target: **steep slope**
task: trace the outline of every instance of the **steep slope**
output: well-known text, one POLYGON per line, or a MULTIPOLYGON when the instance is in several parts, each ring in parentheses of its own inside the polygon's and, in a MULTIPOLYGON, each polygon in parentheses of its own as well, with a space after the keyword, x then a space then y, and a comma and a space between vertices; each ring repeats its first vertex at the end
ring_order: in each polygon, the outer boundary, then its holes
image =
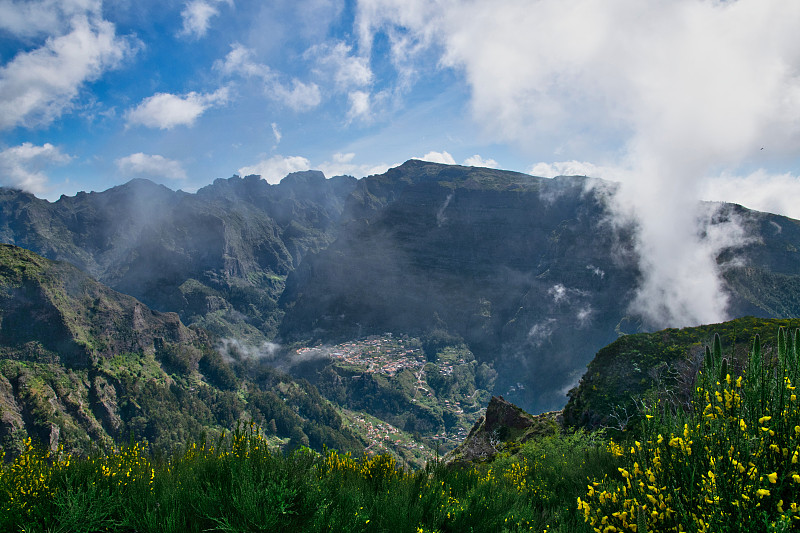
MULTIPOLYGON (((513 172, 443 165, 412 160, 379 176, 362 179, 348 199, 337 239, 329 248, 309 258, 289 276, 280 304, 287 311, 279 331, 285 339, 336 339, 386 331, 417 333, 439 328, 464 339, 478 358, 494 365, 499 374, 496 391, 533 413, 560 408, 595 352, 622 333, 640 330, 636 317, 627 317, 627 307, 639 279, 638 263, 633 246, 633 227, 617 228, 608 223, 607 200, 614 184, 582 177, 537 178, 513 172)), ((731 313, 782 317, 800 314, 800 292, 787 290, 800 282, 800 255, 795 247, 800 241, 799 222, 730 205, 708 223, 713 226, 736 216, 754 238, 746 246, 726 251, 718 258, 731 294, 731 313)))
POLYGON ((326 180, 320 172, 303 172, 287 176, 279 185, 271 185, 256 176, 218 180, 194 194, 173 191, 145 180, 136 180, 100 193, 83 193, 51 203, 18 191, 0 188, 0 241, 27 248, 51 259, 68 261, 114 289, 133 295, 156 310, 177 312, 186 323, 200 325, 220 335, 259 339, 273 335, 281 314, 275 303, 282 291, 286 275, 298 265, 305 254, 325 247, 331 240, 346 197, 355 185, 355 178, 339 177, 326 180))
POLYGON ((641 417, 641 401, 659 398, 680 403, 688 400, 705 351, 705 346, 711 346, 716 333, 720 336, 725 357, 729 357, 733 371, 740 369, 756 335, 760 336, 765 357, 772 356, 780 326, 793 331, 800 326, 800 319, 762 319, 751 317, 744 317, 727 322, 680 329, 668 329, 656 332, 626 335, 598 351, 577 387, 569 393, 570 398, 564 410, 564 421, 570 425, 593 429, 604 426, 621 429, 641 417))
MULTIPOLYGON (((640 331, 640 322, 626 310, 641 276, 634 248, 635 228, 609 225, 608 199, 616 187, 608 182, 575 176, 547 179, 499 170, 442 165, 412 160, 383 174, 357 180, 341 177, 326 180, 320 172, 295 173, 273 186, 255 176, 220 180, 192 195, 139 180, 100 193, 80 194, 50 203, 17 191, 0 188, 0 240, 72 263, 113 288, 131 294, 158 311, 176 311, 184 323, 245 342, 336 342, 389 332, 423 338, 440 335, 456 347, 463 341, 480 362, 499 372, 494 391, 534 413, 560 408, 594 354, 621 334, 640 331)), ((800 222, 731 205, 708 207, 717 214, 706 223, 711 237, 715 225, 735 217, 747 230, 749 241, 721 253, 718 260, 730 297, 730 316, 793 317, 800 311, 800 222)))
POLYGON ((336 409, 321 397, 313 386, 271 369, 244 360, 225 362, 205 333, 184 326, 176 314, 154 312, 135 299, 101 285, 70 264, 52 262, 22 248, 0 244, 0 444, 7 451, 19 450, 24 439, 31 435, 53 446, 63 444, 68 450, 86 451, 93 446, 111 446, 131 438, 144 439, 165 451, 204 434, 234 427, 239 420, 253 420, 266 429, 277 444, 309 445, 321 450, 323 445, 348 450, 361 450, 361 441, 345 428, 336 409), (238 377, 230 366, 238 367, 238 377))
POLYGON ((605 200, 608 184, 584 178, 543 179, 517 173, 410 161, 383 175, 362 179, 347 203, 338 240, 323 252, 307 260, 289 278, 281 302, 287 312, 280 330, 285 337, 312 332, 319 338, 354 336, 374 331, 423 332, 438 327, 464 339, 479 359, 493 363, 500 376, 495 390, 534 412, 563 406, 564 393, 577 378, 595 350, 616 338, 615 328, 625 315, 624 303, 636 284, 637 269, 630 257, 630 235, 613 232, 605 222, 605 200))

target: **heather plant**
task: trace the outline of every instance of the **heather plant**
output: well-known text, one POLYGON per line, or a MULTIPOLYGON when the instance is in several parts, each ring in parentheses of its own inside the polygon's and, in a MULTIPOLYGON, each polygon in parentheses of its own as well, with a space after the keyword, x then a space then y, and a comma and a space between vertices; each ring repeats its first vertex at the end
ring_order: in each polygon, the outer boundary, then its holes
POLYGON ((675 410, 666 405, 655 406, 646 416, 639 437, 623 445, 611 442, 608 447, 621 461, 616 474, 597 479, 588 485, 588 492, 577 502, 587 524, 597 532, 607 533, 627 531, 722 532, 747 530, 756 531, 782 531, 797 527, 800 520, 800 477, 798 463, 800 452, 800 403, 797 398, 796 385, 800 377, 798 358, 798 331, 791 334, 782 329, 778 333, 777 349, 765 359, 759 338, 755 337, 746 366, 739 376, 732 372, 733 362, 723 356, 719 338, 715 337, 713 348, 709 348, 695 387, 690 410, 675 410))
MULTIPOLYGON (((557 470, 570 466, 569 476, 580 478, 586 462, 571 463, 584 453, 555 442, 523 445, 520 458, 505 457, 490 465, 475 468, 455 469, 433 460, 423 469, 413 471, 402 468, 391 456, 357 457, 330 449, 320 454, 303 447, 287 455, 269 447, 267 438, 252 424, 211 442, 197 442, 170 459, 158 459, 136 442, 119 451, 79 459, 47 452, 29 444, 25 453, 3 466, 0 476, 0 530, 51 531, 188 531, 243 531, 454 532, 583 531, 574 509, 575 498, 588 477, 584 471, 582 482, 564 483, 557 470)), ((591 443, 597 454, 609 455, 591 443)))
POLYGON ((746 362, 724 357, 718 337, 708 350, 695 382, 689 405, 655 404, 645 413, 644 420, 618 442, 604 440, 602 434, 580 432, 543 437, 521 444, 513 455, 499 456, 491 463, 456 469, 434 459, 424 469, 408 470, 386 455, 360 457, 330 449, 318 454, 302 446, 289 454, 276 450, 258 426, 250 424, 211 441, 200 440, 172 457, 161 457, 134 441, 124 449, 77 458, 39 448, 28 440, 22 454, 0 466, 0 531, 124 531, 128 532, 275 531, 323 531, 424 533, 545 531, 551 533, 645 531, 697 532, 778 531, 800 528, 800 407, 795 386, 800 381, 799 334, 780 330, 775 350, 762 350, 760 339, 755 339, 746 362))

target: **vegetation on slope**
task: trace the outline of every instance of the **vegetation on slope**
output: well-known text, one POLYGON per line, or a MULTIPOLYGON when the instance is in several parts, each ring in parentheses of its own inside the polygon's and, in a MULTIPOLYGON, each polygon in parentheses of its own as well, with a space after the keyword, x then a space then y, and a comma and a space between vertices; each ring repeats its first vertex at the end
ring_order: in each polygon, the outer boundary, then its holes
POLYGON ((321 450, 325 445, 345 450, 362 450, 364 442, 345 426, 336 408, 310 384, 256 362, 224 360, 211 337, 202 330, 185 327, 175 313, 155 313, 133 298, 101 285, 67 263, 52 262, 22 248, 0 244, 0 444, 9 452, 21 452, 29 436, 53 449, 60 443, 69 451, 87 453, 93 448, 113 448, 131 437, 165 451, 233 427, 240 420, 255 421, 267 430, 274 444, 294 448, 305 445, 321 450))
POLYGON ((650 405, 641 423, 630 427, 615 440, 604 441, 602 433, 555 434, 524 442, 511 454, 498 454, 490 462, 450 469, 436 460, 420 471, 405 471, 389 455, 360 459, 333 450, 319 454, 303 448, 289 455, 275 454, 255 425, 213 442, 202 441, 169 458, 154 456, 135 443, 120 452, 80 459, 31 447, 0 471, 0 527, 29 530, 62 527, 79 531, 246 531, 279 530, 305 531, 490 532, 532 531, 565 532, 684 532, 786 531, 800 524, 800 459, 800 407, 795 386, 800 378, 800 333, 781 330, 774 351, 763 350, 758 336, 744 359, 731 350, 724 355, 719 338, 704 352, 688 404, 661 402, 650 405))
POLYGON ((274 454, 261 434, 252 426, 213 443, 197 443, 169 460, 158 460, 136 443, 118 453, 81 459, 47 454, 31 446, 16 461, 4 467, 0 481, 0 528, 35 530, 63 527, 71 531, 152 531, 169 532, 232 531, 463 532, 540 531, 551 528, 574 532, 582 524, 574 508, 575 498, 585 490, 585 476, 610 471, 611 455, 581 436, 527 445, 522 458, 479 470, 450 470, 437 461, 418 471, 403 471, 390 455, 359 459, 332 450, 320 455, 304 448, 288 455, 274 454))
POLYGON ((597 531, 686 531, 709 532, 760 531, 785 531, 800 526, 800 408, 796 388, 800 378, 799 333, 780 330, 775 354, 763 353, 758 335, 754 340, 745 369, 737 373, 733 353, 724 358, 718 336, 712 350, 708 350, 687 410, 665 402, 652 406, 636 435, 624 445, 610 444, 613 453, 620 457, 619 474, 593 481, 586 496, 577 502, 586 520, 597 531))
POLYGON ((764 350, 767 355, 774 354, 775 344, 770 341, 779 327, 794 329, 800 327, 800 319, 764 319, 752 317, 745 317, 722 323, 677 329, 668 329, 652 333, 640 333, 622 336, 616 341, 601 349, 589 365, 578 386, 569 393, 570 400, 564 409, 565 422, 569 425, 591 429, 602 427, 622 429, 641 420, 641 400, 661 398, 676 402, 688 403, 691 396, 694 379, 703 359, 704 347, 711 344, 715 335, 719 335, 723 344, 729 347, 730 357, 737 362, 738 368, 743 366, 741 361, 746 360, 753 338, 757 335, 767 340, 764 350))

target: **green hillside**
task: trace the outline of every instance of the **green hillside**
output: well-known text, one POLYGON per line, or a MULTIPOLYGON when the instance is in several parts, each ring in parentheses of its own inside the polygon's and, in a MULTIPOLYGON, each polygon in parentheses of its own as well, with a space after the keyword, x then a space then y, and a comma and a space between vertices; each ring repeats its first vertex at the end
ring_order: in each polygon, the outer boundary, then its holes
POLYGON ((231 430, 240 421, 252 421, 264 428, 273 445, 295 447, 303 445, 320 449, 324 446, 361 451, 365 442, 344 426, 338 409, 320 396, 316 388, 276 370, 245 360, 226 360, 205 331, 185 327, 175 313, 155 313, 135 299, 102 286, 68 263, 53 262, 21 248, 0 244, 0 443, 7 452, 18 453, 29 436, 53 448, 61 444, 66 450, 85 453, 94 448, 112 448, 131 439, 148 442, 155 448, 168 451, 204 436, 231 430))
POLYGON ((641 419, 641 402, 660 398, 680 403, 688 402, 697 372, 703 360, 705 347, 711 345, 715 334, 719 335, 724 349, 731 358, 732 368, 741 369, 752 344, 755 335, 759 335, 764 343, 764 352, 767 357, 774 357, 778 327, 784 327, 792 331, 800 326, 800 319, 765 319, 746 317, 722 323, 679 329, 668 329, 656 332, 625 335, 600 350, 588 366, 577 387, 569 392, 569 401, 564 409, 565 422, 573 426, 594 429, 601 427, 622 428, 641 419))

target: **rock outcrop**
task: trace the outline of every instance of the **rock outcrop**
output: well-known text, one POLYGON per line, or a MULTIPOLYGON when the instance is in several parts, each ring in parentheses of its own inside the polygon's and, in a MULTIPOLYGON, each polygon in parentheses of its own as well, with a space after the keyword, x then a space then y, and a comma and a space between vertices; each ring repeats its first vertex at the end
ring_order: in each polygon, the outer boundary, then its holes
POLYGON ((486 412, 475 424, 464 441, 444 457, 445 463, 456 466, 480 462, 489 462, 499 453, 515 451, 522 444, 531 439, 559 433, 563 424, 560 411, 549 412, 533 416, 500 396, 494 396, 487 407, 486 412))

